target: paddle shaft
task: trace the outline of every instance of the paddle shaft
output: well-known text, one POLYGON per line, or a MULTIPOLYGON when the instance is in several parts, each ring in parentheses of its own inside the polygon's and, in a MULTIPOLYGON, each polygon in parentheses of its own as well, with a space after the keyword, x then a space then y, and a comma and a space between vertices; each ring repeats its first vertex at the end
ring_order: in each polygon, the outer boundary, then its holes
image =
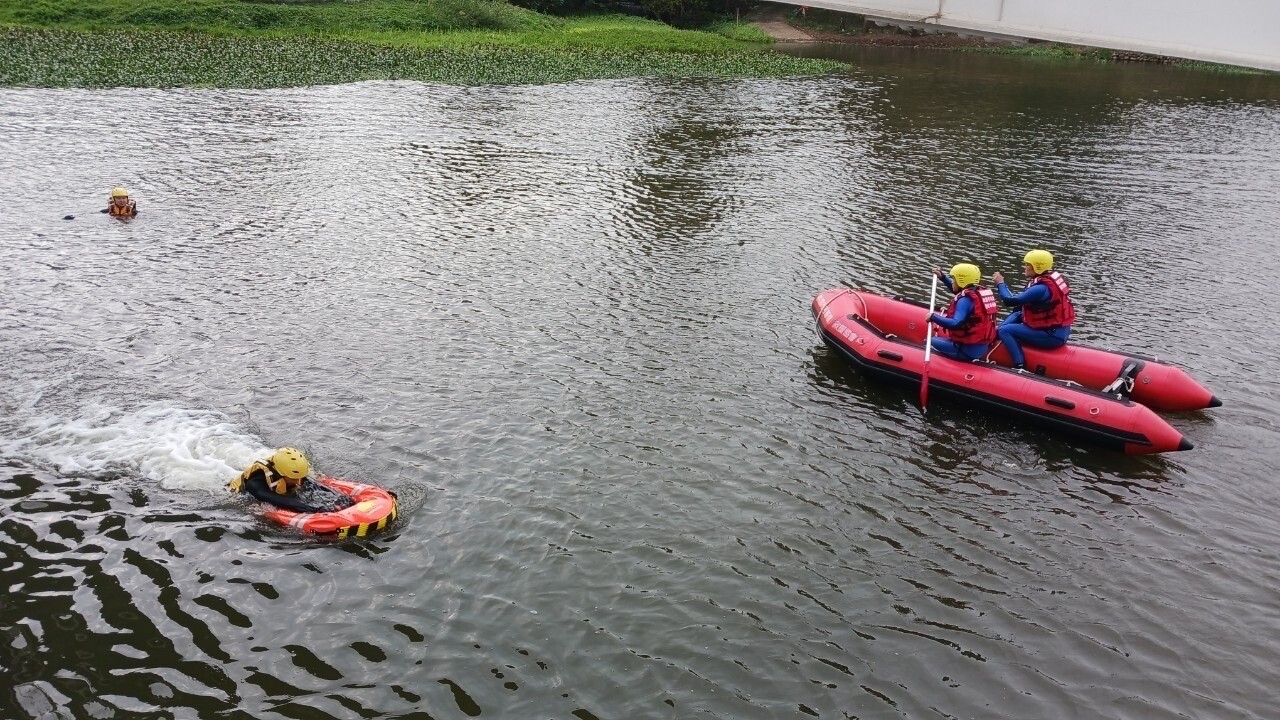
MULTIPOLYGON (((928 373, 932 344, 931 344, 933 324, 930 318, 927 322, 924 359, 922 367, 922 372, 920 394, 920 402, 922 409, 926 407, 928 386, 928 373)), ((931 274, 932 280, 929 307, 930 315, 934 312, 938 279, 937 274, 931 274)))
MULTIPOLYGON (((930 319, 927 323, 927 330, 925 346, 925 353, 924 362, 928 364, 931 354, 931 341, 933 324, 930 319)), ((931 314, 935 312, 936 294, 938 279, 935 273, 932 278, 931 294, 929 304, 929 310, 931 314)))

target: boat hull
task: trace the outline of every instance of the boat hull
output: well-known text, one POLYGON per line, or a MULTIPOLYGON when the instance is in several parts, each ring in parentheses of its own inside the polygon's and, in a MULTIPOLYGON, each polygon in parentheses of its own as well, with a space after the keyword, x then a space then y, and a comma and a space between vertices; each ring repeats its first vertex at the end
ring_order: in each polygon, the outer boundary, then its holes
MULTIPOLYGON (((1030 421, 1048 429, 1131 454, 1149 454, 1191 449, 1192 444, 1148 407, 1125 398, 984 362, 962 362, 934 354, 929 365, 929 394, 962 398, 969 404, 995 410, 1008 417, 1030 421)), ((851 290, 832 290, 819 294, 811 305, 823 340, 867 376, 920 386, 924 362, 923 333, 916 342, 901 336, 891 337, 863 316, 868 306, 863 296, 851 290)), ((926 317, 922 307, 916 323, 922 326, 926 317)))
MULTIPOLYGON (((1023 346, 1027 370, 1048 378, 1071 381, 1090 389, 1102 391, 1122 379, 1113 391, 1126 395, 1130 399, 1158 411, 1191 411, 1220 406, 1221 402, 1209 391, 1179 367, 1153 357, 1106 350, 1070 343, 1060 348, 1047 350, 1023 346)), ((857 310, 860 315, 882 332, 912 343, 923 344, 926 330, 927 305, 898 298, 890 298, 866 291, 835 288, 818 296, 829 297, 831 293, 852 295, 841 300, 857 310)), ((1012 367, 1008 351, 997 341, 986 359, 1004 367, 1012 367)))

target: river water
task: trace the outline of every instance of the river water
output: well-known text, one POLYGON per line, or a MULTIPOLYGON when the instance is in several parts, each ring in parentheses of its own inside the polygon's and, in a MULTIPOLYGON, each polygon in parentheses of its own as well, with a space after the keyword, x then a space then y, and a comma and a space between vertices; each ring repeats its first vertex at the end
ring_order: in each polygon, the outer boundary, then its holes
POLYGON ((579 82, 553 86, 454 88, 393 81, 281 90, 0 90, 0 193, 8 200, 0 297, 0 718, 1273 718, 1280 693, 1280 490, 1274 480, 1280 363, 1272 329, 1280 191, 1280 78, 1116 65, 858 49, 849 75, 788 80, 579 82), (1015 276, 1029 247, 1049 247, 1075 286, 1078 340, 1172 358, 1213 390, 1225 406, 1169 418, 1197 448, 1159 458, 1114 455, 938 399, 923 416, 911 390, 864 381, 815 338, 808 300, 837 284, 926 298, 929 267, 968 260, 1015 276), (325 473, 384 484, 401 496, 401 521, 374 539, 330 543, 270 528, 221 488, 246 463, 279 445, 299 445, 325 473), (97 213, 113 184, 132 189, 141 215, 124 223, 97 213))

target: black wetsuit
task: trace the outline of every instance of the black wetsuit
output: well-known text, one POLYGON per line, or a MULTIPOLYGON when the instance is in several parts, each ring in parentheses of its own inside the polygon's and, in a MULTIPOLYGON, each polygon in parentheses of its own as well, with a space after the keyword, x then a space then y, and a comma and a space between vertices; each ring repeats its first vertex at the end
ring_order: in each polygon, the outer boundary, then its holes
POLYGON ((302 513, 331 512, 343 509, 355 503, 351 498, 305 477, 293 493, 281 494, 273 491, 266 482, 266 470, 261 468, 251 473, 244 481, 243 490, 261 501, 286 509, 302 513))

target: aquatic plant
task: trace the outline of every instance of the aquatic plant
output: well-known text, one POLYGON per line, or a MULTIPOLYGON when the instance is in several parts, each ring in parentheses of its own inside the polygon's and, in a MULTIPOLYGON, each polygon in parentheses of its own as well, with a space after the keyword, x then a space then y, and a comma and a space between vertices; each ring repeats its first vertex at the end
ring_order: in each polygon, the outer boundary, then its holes
POLYGON ((796 75, 840 71, 841 63, 788 57, 741 41, 766 39, 758 29, 726 24, 712 32, 681 30, 653 20, 620 15, 556 18, 496 0, 310 0, 306 2, 219 0, 40 0, 0 5, 0 72, 0 84, 25 86, 134 87, 210 86, 259 87, 339 83, 370 79, 415 79, 459 84, 556 82, 575 79, 641 76, 683 77, 796 75))
POLYGON ((704 53, 585 47, 520 47, 493 45, 462 47, 422 47, 374 44, 310 37, 222 37, 199 33, 141 32, 85 32, 0 28, 0 85, 35 87, 217 87, 260 88, 341 83, 377 79, 406 79, 454 84, 541 84, 581 79, 638 77, 758 77, 840 72, 847 67, 838 62, 802 59, 768 52, 704 53))

